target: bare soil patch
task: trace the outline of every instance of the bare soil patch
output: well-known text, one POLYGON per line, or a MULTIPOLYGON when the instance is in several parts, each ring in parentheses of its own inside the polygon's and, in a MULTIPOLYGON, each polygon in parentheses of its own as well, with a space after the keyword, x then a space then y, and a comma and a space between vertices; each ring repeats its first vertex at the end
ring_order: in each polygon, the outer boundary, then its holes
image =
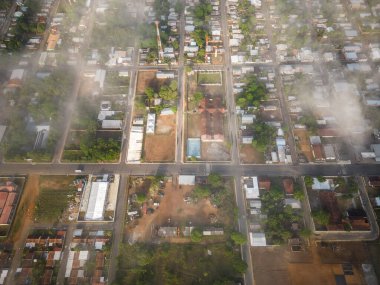
POLYGON ((202 160, 209 161, 227 161, 231 159, 230 155, 228 147, 227 147, 225 142, 202 142, 201 144, 201 148, 202 160))
POLYGON ((169 134, 173 132, 175 132, 176 122, 176 116, 174 115, 161 115, 159 116, 158 116, 156 124, 156 133, 159 134, 169 134))
POLYGON ((187 137, 190 138, 198 138, 201 136, 200 127, 200 114, 189 114, 187 117, 187 137))
MULTIPOLYGON (((147 241, 152 239, 153 228, 157 226, 179 226, 190 225, 199 226, 209 224, 209 215, 213 214, 220 218, 218 214, 218 209, 212 206, 209 200, 202 200, 195 203, 187 203, 183 200, 193 188, 189 186, 179 188, 172 185, 172 183, 167 183, 164 191, 165 195, 161 199, 160 204, 151 215, 146 214, 137 220, 134 221, 136 225, 134 228, 130 226, 127 227, 127 232, 129 236, 133 236, 134 241, 139 240, 147 241)), ((176 239, 175 242, 179 241, 184 239, 176 239)))
POLYGON ((298 137, 298 145, 301 151, 305 156, 309 162, 313 161, 313 156, 310 144, 309 136, 307 130, 299 129, 295 129, 294 132, 294 136, 298 137))
POLYGON ((353 274, 345 277, 348 284, 363 284, 363 278, 360 267, 361 264, 368 262, 368 254, 362 243, 341 243, 335 244, 334 250, 332 247, 323 248, 316 246, 312 241, 312 246, 306 248, 306 251, 298 252, 291 252, 287 246, 260 248, 252 248, 253 269, 256 283, 262 285, 282 284, 291 285, 302 285, 307 284, 316 285, 325 284, 330 285, 335 285, 335 275, 343 275, 342 263, 350 263, 353 267, 353 274))
POLYGON ((39 175, 30 175, 27 179, 21 198, 19 204, 18 209, 10 233, 9 239, 16 243, 20 240, 23 231, 27 231, 32 221, 31 220, 33 216, 34 212, 36 199, 39 194, 39 175))
POLYGON ((145 91, 146 88, 149 87, 153 88, 155 92, 158 92, 161 86, 167 82, 171 82, 171 79, 157 79, 156 76, 157 71, 155 70, 146 70, 142 71, 139 71, 138 74, 136 89, 136 95, 143 95, 145 91))
POLYGON ((255 163, 264 163, 265 161, 263 153, 258 152, 253 146, 248 144, 245 144, 241 146, 240 151, 240 158, 241 162, 246 164, 255 163))
POLYGON ((150 134, 145 136, 144 149, 145 156, 144 157, 145 161, 151 162, 174 161, 175 157, 176 130, 176 119, 175 115, 159 115, 156 124, 156 133, 153 135, 150 134))
POLYGON ((166 135, 165 134, 161 135, 146 135, 144 145, 144 160, 148 162, 174 161, 175 155, 175 133, 171 133, 166 135))

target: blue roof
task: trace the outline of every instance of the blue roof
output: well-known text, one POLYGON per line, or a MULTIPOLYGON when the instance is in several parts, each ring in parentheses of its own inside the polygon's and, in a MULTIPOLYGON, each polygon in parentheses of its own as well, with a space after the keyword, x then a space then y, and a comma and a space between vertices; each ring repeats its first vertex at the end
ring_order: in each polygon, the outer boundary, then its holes
POLYGON ((201 142, 200 138, 189 138, 187 141, 187 157, 192 157, 201 158, 201 142))

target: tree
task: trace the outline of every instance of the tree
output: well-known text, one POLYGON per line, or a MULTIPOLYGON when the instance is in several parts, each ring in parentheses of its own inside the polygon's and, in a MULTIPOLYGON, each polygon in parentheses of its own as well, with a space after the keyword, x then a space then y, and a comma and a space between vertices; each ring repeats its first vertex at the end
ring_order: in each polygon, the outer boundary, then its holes
POLYGON ((252 143, 253 147, 254 147, 260 151, 263 152, 267 149, 267 147, 271 145, 273 136, 275 136, 276 132, 276 128, 266 123, 260 119, 257 119, 255 123, 252 127, 252 128, 254 132, 254 139, 252 143))
POLYGON ((301 229, 299 235, 303 238, 309 238, 313 233, 310 229, 306 228, 302 228, 304 229, 301 229))
POLYGON ((194 17, 198 20, 203 21, 211 14, 212 8, 211 4, 207 1, 205 0, 201 0, 199 4, 195 6, 194 11, 194 17))
POLYGON ((223 185, 223 181, 221 176, 219 174, 215 173, 210 173, 207 178, 208 183, 214 188, 217 188, 223 185))
POLYGON ((176 99, 177 95, 177 81, 173 80, 168 87, 168 85, 166 85, 161 87, 158 96, 164 100, 170 101, 176 99))
POLYGON ((198 105, 203 98, 204 100, 204 94, 202 92, 198 91, 193 94, 193 99, 196 105, 198 105))
POLYGON ((311 114, 306 114, 308 115, 304 115, 299 121, 301 124, 305 125, 310 132, 311 134, 315 134, 318 128, 318 125, 315 117, 311 114))
POLYGON ((266 99, 268 97, 267 94, 268 93, 264 84, 264 83, 260 82, 255 75, 247 75, 245 78, 246 85, 243 87, 243 91, 238 95, 236 101, 238 106, 244 108, 248 106, 257 107, 259 107, 262 101, 266 99))
POLYGON ((240 245, 245 244, 247 240, 245 236, 239 232, 232 232, 231 234, 231 238, 236 245, 240 245))
POLYGON ((294 193, 294 198, 301 201, 305 198, 304 192, 301 190, 296 190, 294 193))
POLYGON ((315 222, 319 224, 319 225, 326 226, 329 224, 330 216, 331 215, 327 212, 323 210, 320 210, 312 212, 312 216, 315 222))
POLYGON ((144 204, 142 203, 146 202, 147 198, 147 195, 144 193, 137 193, 136 196, 136 201, 141 204, 144 204))
POLYGON ((312 187, 313 183, 313 178, 310 176, 306 176, 305 175, 304 180, 306 187, 310 187, 308 188, 312 187))
POLYGON ((318 176, 317 179, 320 183, 322 183, 326 181, 327 179, 323 176, 318 176))
POLYGON ((246 262, 241 259, 242 258, 237 257, 233 259, 232 267, 238 272, 242 274, 246 271, 248 266, 247 266, 246 262))
POLYGON ((154 97, 155 92, 154 92, 153 88, 149 87, 148 86, 145 90, 145 93, 149 100, 153 99, 154 97))
POLYGON ((201 242, 203 235, 201 230, 197 228, 194 228, 191 232, 191 241, 194 242, 198 243, 201 242))
POLYGON ((198 199, 202 199, 207 198, 211 195, 211 190, 206 186, 204 186, 198 185, 194 188, 193 193, 194 198, 198 199))

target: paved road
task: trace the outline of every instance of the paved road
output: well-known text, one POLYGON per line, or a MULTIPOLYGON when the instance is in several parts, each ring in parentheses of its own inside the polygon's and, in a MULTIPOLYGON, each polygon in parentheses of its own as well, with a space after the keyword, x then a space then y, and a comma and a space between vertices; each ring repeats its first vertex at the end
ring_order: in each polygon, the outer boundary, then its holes
MULTIPOLYGON (((234 176, 240 174, 245 176, 249 175, 270 176, 293 176, 312 175, 317 176, 321 175, 325 176, 350 175, 377 176, 380 172, 380 164, 354 164, 350 165, 334 164, 317 164, 283 165, 235 165, 227 163, 214 163, 209 165, 212 172, 216 172, 222 175, 230 175, 234 176)), ((205 175, 206 171, 206 163, 185 163, 177 164, 173 163, 161 164, 133 164, 117 163, 113 164, 101 163, 98 164, 93 163, 89 164, 81 164, 84 168, 81 174, 119 173, 133 175, 153 175, 157 174, 170 175, 182 174, 205 175)), ((64 175, 73 174, 78 167, 78 163, 45 163, 38 164, 16 163, 10 163, 6 164, 0 164, 0 175, 16 175, 39 174, 64 175)))
POLYGON ((123 240, 124 226, 125 217, 127 205, 127 196, 128 178, 126 175, 122 175, 120 179, 119 189, 118 194, 117 200, 116 213, 113 225, 113 236, 112 247, 111 251, 109 273, 108 280, 110 285, 114 280, 116 275, 117 267, 118 256, 120 247, 123 240))
MULTIPOLYGON (((84 68, 85 62, 82 57, 78 56, 78 67, 76 71, 76 75, 75 80, 73 86, 71 97, 69 98, 64 111, 62 119, 63 124, 62 129, 62 135, 58 141, 53 157, 53 162, 58 162, 62 159, 62 155, 64 150, 66 139, 69 133, 72 119, 80 89, 82 77, 82 72, 84 68)), ((84 36, 84 40, 83 44, 81 48, 82 51, 87 51, 89 46, 91 34, 94 26, 95 18, 95 7, 98 5, 96 0, 92 2, 89 10, 89 15, 87 28, 86 32, 84 36)))
MULTIPOLYGON (((240 165, 238 133, 237 125, 237 117, 235 113, 236 108, 235 103, 235 98, 233 92, 232 64, 231 61, 231 52, 229 44, 229 32, 227 14, 227 6, 228 4, 226 0, 221 0, 221 24, 223 36, 223 43, 225 52, 224 57, 225 62, 224 66, 226 94, 225 94, 228 112, 227 111, 229 131, 229 135, 231 142, 231 166, 237 167, 240 165)), ((249 236, 248 225, 246 217, 246 201, 242 190, 241 181, 241 172, 234 173, 235 187, 235 194, 238 211, 238 222, 239 230, 247 239, 249 241, 249 236)), ((250 246, 249 242, 248 242, 241 247, 242 257, 247 264, 248 265, 247 270, 244 275, 245 284, 252 285, 255 283, 254 279, 251 255, 250 246)), ((218 172, 214 167, 212 170, 218 172)))
POLYGON ((17 6, 16 1, 13 1, 12 5, 8 12, 8 14, 4 22, 1 27, 0 32, 0 40, 2 40, 7 32, 9 28, 11 21, 12 18, 16 10, 17 6))

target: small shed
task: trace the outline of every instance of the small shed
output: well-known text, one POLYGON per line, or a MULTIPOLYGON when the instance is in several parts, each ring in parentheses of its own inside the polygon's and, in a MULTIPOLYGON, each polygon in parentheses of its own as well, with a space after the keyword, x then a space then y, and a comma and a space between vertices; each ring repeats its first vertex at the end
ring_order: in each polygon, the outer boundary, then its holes
POLYGON ((263 233, 254 233, 250 232, 250 242, 251 246, 265 246, 267 245, 266 240, 265 234, 263 233))
POLYGON ((179 175, 178 182, 179 185, 195 185, 195 175, 179 175))

